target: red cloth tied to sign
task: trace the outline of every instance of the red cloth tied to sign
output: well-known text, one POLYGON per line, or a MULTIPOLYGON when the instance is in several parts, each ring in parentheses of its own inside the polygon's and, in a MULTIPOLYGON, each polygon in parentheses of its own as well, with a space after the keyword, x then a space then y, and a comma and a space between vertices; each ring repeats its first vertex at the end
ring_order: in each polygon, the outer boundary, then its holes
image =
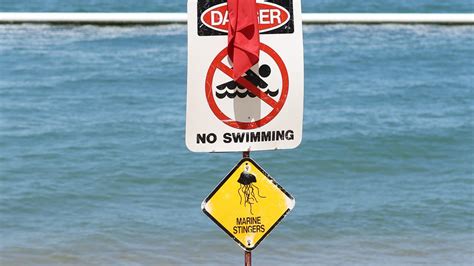
POLYGON ((258 26, 257 9, 256 0, 228 0, 227 5, 229 13, 228 36, 228 55, 233 64, 233 79, 236 80, 239 78, 248 70, 259 61, 260 42, 258 26))

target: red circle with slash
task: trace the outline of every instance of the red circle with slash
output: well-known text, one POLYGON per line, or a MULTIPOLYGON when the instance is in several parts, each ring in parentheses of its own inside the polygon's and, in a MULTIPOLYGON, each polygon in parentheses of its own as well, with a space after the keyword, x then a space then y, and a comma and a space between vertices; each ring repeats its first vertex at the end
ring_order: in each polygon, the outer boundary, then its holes
POLYGON ((224 48, 216 57, 211 64, 207 74, 205 89, 207 100, 211 109, 218 119, 231 127, 239 129, 248 130, 262 127, 274 119, 281 110, 286 101, 288 94, 289 82, 288 71, 281 57, 271 48, 261 42, 260 50, 269 55, 276 63, 280 71, 282 78, 282 84, 281 95, 278 101, 276 101, 246 79, 241 77, 235 82, 244 87, 254 95, 272 108, 272 111, 267 115, 259 120, 252 122, 244 122, 233 120, 231 119, 220 110, 213 95, 213 81, 217 68, 232 79, 233 70, 230 68, 222 62, 227 55, 227 48, 224 48))

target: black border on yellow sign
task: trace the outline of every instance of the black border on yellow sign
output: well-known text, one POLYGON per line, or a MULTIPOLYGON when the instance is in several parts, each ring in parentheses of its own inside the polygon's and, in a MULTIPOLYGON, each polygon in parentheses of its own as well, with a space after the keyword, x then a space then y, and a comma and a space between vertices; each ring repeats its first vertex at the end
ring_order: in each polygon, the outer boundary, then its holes
POLYGON ((281 186, 262 168, 253 160, 249 158, 244 158, 237 163, 234 167, 227 175, 202 203, 202 211, 216 224, 225 232, 245 250, 250 251, 254 249, 259 245, 261 241, 267 237, 267 236, 281 221, 292 209, 288 208, 283 214, 267 231, 254 245, 252 248, 247 248, 244 243, 242 243, 229 231, 221 224, 209 213, 206 211, 205 207, 206 205, 214 195, 233 174, 243 163, 248 161, 255 165, 261 173, 262 173, 288 197, 295 202, 295 199, 281 186))

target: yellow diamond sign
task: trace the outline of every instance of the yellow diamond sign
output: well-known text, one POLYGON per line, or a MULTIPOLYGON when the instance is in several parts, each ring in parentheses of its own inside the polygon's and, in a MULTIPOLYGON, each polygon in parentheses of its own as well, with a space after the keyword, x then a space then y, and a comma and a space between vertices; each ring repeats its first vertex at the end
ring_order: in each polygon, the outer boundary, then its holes
POLYGON ((231 237, 245 250, 253 250, 273 229, 295 205, 295 199, 287 192, 255 162, 249 158, 244 158, 236 165, 207 198, 203 201, 202 206, 203 212, 207 215, 231 237))

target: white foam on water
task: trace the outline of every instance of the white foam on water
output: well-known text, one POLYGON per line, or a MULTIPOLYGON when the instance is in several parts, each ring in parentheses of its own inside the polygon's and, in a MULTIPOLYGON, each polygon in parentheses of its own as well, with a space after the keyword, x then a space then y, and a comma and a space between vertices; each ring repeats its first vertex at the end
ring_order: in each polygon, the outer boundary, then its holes
MULTIPOLYGON (((18 42, 23 42, 27 39, 33 39, 36 46, 63 44, 80 41, 90 41, 123 38, 133 38, 143 36, 170 36, 185 35, 187 31, 185 26, 176 24, 156 26, 134 26, 130 27, 110 26, 104 27, 88 25, 80 26, 67 26, 39 25, 26 24, 22 25, 0 25, 0 50, 10 45, 18 45, 18 42)), ((30 46, 30 42, 24 44, 30 46)))

